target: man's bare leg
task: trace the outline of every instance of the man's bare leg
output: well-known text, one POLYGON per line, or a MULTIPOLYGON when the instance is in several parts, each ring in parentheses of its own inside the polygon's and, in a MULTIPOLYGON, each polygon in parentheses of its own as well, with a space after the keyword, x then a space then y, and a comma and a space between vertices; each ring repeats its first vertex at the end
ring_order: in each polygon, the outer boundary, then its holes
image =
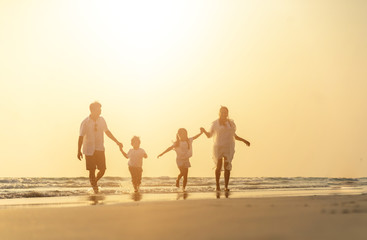
POLYGON ((95 193, 99 193, 98 192, 97 182, 95 174, 95 170, 89 170, 89 179, 92 187, 95 193))
POLYGON ((98 181, 104 176, 105 172, 105 170, 99 170, 99 171, 96 177, 96 185, 98 181))
POLYGON ((99 170, 99 172, 97 174, 95 182, 95 186, 94 188, 96 192, 97 190, 97 194, 99 190, 98 187, 98 181, 104 176, 105 170, 99 170))

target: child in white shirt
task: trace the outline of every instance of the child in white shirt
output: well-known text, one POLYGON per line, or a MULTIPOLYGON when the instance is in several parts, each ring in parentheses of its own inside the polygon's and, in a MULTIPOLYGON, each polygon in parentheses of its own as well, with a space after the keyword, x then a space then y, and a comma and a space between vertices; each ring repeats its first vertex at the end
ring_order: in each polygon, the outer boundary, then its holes
POLYGON ((129 160, 128 164, 130 173, 132 178, 132 182, 135 192, 138 192, 141 183, 142 173, 143 158, 147 158, 147 155, 144 149, 140 148, 140 144, 141 142, 139 137, 135 136, 131 139, 131 145, 134 147, 127 152, 126 154, 120 146, 120 150, 125 157, 129 159, 129 160))

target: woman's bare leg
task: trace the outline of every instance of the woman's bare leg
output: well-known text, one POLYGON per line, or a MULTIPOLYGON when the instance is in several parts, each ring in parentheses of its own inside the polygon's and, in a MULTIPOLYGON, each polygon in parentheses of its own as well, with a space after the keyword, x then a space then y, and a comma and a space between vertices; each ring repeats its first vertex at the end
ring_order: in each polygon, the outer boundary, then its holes
POLYGON ((225 182, 225 189, 226 191, 230 190, 228 188, 230 176, 230 170, 227 170, 227 168, 228 162, 225 162, 224 165, 225 170, 224 174, 225 182))
POLYGON ((221 172, 222 164, 223 159, 222 161, 222 159, 218 159, 217 165, 215 173, 216 179, 216 190, 219 191, 220 191, 220 184, 219 184, 221 172))

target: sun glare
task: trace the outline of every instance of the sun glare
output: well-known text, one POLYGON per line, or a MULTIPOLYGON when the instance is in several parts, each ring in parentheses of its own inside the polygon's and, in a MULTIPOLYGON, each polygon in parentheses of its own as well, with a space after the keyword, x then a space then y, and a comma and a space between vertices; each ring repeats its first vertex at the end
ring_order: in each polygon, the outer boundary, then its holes
POLYGON ((132 89, 142 88, 151 90, 166 84, 173 79, 166 77, 185 61, 185 51, 188 51, 183 46, 187 45, 187 36, 195 35, 199 31, 196 26, 198 20, 195 9, 190 8, 189 4, 172 1, 146 1, 142 2, 130 1, 116 1, 110 2, 92 1, 86 1, 78 7, 85 10, 83 14, 78 20, 82 21, 83 26, 90 26, 87 28, 83 28, 76 26, 77 31, 82 31, 81 36, 85 36, 84 43, 91 44, 89 39, 96 39, 93 44, 87 47, 94 51, 105 59, 104 63, 107 69, 112 69, 121 73, 120 77, 115 75, 105 79, 120 87, 132 89), (178 59, 177 56, 184 56, 178 59))
POLYGON ((173 44, 180 45, 180 35, 187 30, 185 19, 185 6, 177 2, 168 1, 166 2, 153 2, 147 1, 142 4, 141 2, 129 1, 120 2, 96 2, 92 5, 93 9, 87 17, 89 22, 93 27, 97 28, 96 33, 101 34, 106 43, 111 43, 114 47, 115 58, 124 59, 128 58, 133 64, 153 68, 174 48, 173 44))

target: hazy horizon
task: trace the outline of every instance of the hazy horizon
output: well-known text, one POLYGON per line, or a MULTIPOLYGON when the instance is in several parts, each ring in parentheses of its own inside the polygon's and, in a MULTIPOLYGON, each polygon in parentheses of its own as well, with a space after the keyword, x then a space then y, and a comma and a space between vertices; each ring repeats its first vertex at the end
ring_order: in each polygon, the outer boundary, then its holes
MULTIPOLYGON (((143 165, 143 177, 178 176, 175 153, 171 152, 158 159, 157 155, 171 145, 179 127, 187 128, 190 137, 197 134, 201 126, 208 129, 212 121, 217 120, 220 105, 229 107, 229 116, 237 124, 237 135, 251 141, 251 148, 237 141, 231 177, 367 177, 367 1, 330 0, 316 1, 267 0, 256 3, 251 1, 186 1, 181 3, 169 1, 153 1, 131 2, 86 0, 76 1, 0 1, 0 105, 2 129, 0 142, 2 157, 1 177, 86 177, 85 162, 77 160, 77 142, 80 124, 89 114, 89 103, 99 101, 102 105, 102 114, 115 137, 124 144, 125 151, 131 148, 130 140, 135 134, 141 138, 141 146, 149 154, 143 165)), ((212 140, 203 136, 193 142, 193 154, 189 176, 215 177, 211 158, 212 140)), ((106 176, 130 177, 126 161, 115 144, 105 135, 107 166, 106 176)))

